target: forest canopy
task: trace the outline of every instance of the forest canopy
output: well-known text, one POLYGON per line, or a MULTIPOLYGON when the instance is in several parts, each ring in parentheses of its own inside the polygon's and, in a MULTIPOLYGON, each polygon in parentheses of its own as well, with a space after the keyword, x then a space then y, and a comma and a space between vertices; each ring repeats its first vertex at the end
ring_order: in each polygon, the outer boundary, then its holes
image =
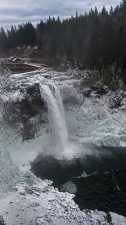
POLYGON ((112 6, 108 12, 105 6, 103 6, 102 10, 99 12, 96 7, 83 15, 78 15, 77 11, 75 16, 70 18, 62 20, 58 17, 59 18, 54 18, 49 17, 46 21, 40 21, 35 29, 31 22, 30 22, 16 26, 11 26, 11 29, 6 31, 1 27, 0 34, 0 51, 7 51, 18 46, 22 47, 25 46, 38 46, 40 54, 39 56, 42 58, 54 61, 58 64, 63 63, 70 62, 75 65, 79 68, 86 69, 92 69, 96 68, 100 69, 105 67, 114 63, 120 67, 124 69, 126 68, 126 0, 122 0, 120 4, 115 7, 113 10, 112 6))

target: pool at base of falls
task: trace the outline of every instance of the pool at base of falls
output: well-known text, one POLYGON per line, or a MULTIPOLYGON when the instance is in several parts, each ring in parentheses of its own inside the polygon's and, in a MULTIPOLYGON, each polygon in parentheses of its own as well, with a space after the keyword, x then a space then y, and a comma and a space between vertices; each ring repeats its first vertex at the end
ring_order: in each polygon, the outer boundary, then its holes
POLYGON ((42 179, 49 179, 53 181, 53 185, 61 191, 66 191, 75 194, 74 201, 79 205, 80 209, 97 209, 101 211, 109 211, 114 212, 121 215, 126 216, 126 178, 126 168, 125 164, 126 160, 126 148, 120 148, 94 147, 94 153, 96 149, 104 154, 101 156, 95 155, 89 155, 85 157, 80 157, 75 159, 69 160, 64 159, 60 160, 52 156, 47 156, 39 155, 35 161, 31 163, 31 171, 38 177, 42 179))

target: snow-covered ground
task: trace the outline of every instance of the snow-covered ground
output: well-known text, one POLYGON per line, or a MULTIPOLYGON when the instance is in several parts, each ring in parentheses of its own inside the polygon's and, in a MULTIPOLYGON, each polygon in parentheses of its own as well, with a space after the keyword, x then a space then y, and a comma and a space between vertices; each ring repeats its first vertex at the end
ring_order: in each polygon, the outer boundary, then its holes
POLYGON ((59 192, 51 186, 49 181, 43 181, 37 180, 33 185, 29 185, 25 183, 17 184, 12 192, 7 193, 1 200, 0 209, 0 214, 2 215, 1 220, 3 216, 4 224, 13 225, 21 224, 26 225, 24 224, 39 225, 70 225, 98 225, 96 224, 105 225, 113 224, 116 225, 122 225, 126 224, 126 218, 118 215, 114 213, 106 213, 97 211, 92 211, 88 210, 80 211, 78 207, 72 199, 74 196, 68 193, 59 192))
MULTIPOLYGON (((29 163, 35 159, 38 153, 43 153, 51 143, 47 140, 51 141, 50 134, 46 132, 33 140, 21 143, 20 136, 14 134, 15 140, 14 147, 10 146, 9 145, 12 133, 8 132, 9 136, 4 138, 3 134, 0 142, 4 141, 4 146, 7 139, 7 147, 0 152, 0 190, 3 196, 0 200, 0 214, 7 225, 30 224, 35 224, 68 225, 81 224, 85 225, 106 224, 114 224, 120 225, 126 224, 126 218, 125 218, 114 213, 108 213, 86 210, 82 212, 74 202, 71 194, 59 192, 59 191, 51 186, 49 181, 42 181, 30 173, 29 174, 30 165, 29 163), (17 147, 15 146, 20 142, 17 147), (15 186, 16 188, 10 189, 15 186)), ((53 71, 43 68, 43 69, 25 74, 11 75, 9 79, 9 91, 7 90, 1 91, 1 98, 3 103, 5 104, 9 101, 15 102, 18 98, 19 103, 25 96, 27 87, 36 85, 34 83, 39 83, 39 79, 45 82, 46 77, 54 81, 60 88, 65 106, 66 118, 70 140, 74 139, 79 145, 89 143, 98 145, 111 146, 126 146, 126 125, 125 98, 123 99, 124 103, 122 108, 112 109, 109 107, 110 99, 116 94, 111 92, 99 98, 93 96, 89 98, 83 98, 82 94, 79 91, 80 80, 78 78, 76 72, 69 71, 66 73, 53 71), (23 85, 23 89, 19 88, 23 85)), ((1 119, 3 114, 1 112, 1 119)))

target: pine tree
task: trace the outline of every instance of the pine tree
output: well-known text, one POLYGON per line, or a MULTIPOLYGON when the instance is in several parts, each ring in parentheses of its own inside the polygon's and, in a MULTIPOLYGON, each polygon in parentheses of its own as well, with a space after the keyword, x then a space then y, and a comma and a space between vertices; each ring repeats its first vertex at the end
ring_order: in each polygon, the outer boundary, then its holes
POLYGON ((0 33, 0 51, 2 51, 7 50, 9 46, 8 45, 8 38, 3 28, 1 28, 0 33))

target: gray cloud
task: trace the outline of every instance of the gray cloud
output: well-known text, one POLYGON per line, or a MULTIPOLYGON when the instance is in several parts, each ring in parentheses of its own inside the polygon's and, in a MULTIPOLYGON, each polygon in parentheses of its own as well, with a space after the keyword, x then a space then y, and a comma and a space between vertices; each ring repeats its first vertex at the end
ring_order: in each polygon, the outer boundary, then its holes
POLYGON ((38 21, 47 19, 50 16, 56 16, 54 17, 60 16, 60 18, 64 18, 69 17, 76 14, 75 13, 77 10, 79 14, 84 14, 84 13, 89 11, 92 6, 93 9, 96 5, 100 11, 104 4, 108 10, 113 4, 114 8, 120 2, 117 0, 112 0, 110 3, 110 0, 96 0, 95 2, 91 0, 90 1, 86 0, 63 0, 65 1, 59 0, 24 0, 26 1, 18 0, 4 0, 0 0, 0 26, 4 27, 5 28, 10 28, 11 25, 16 25, 20 23, 31 21, 36 25, 38 21))

